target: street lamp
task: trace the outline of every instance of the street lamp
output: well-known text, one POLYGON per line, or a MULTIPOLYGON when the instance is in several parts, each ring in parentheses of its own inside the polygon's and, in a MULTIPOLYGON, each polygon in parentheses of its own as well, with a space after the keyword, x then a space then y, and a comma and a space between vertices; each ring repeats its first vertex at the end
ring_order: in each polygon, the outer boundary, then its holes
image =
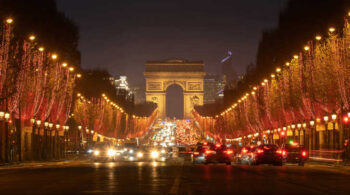
POLYGON ((305 121, 302 125, 303 127, 303 144, 305 147, 306 143, 306 127, 307 125, 305 121))
POLYGON ((8 119, 9 121, 10 115, 9 113, 5 113, 4 117, 7 123, 8 119))
POLYGON ((5 112, 1 111, 0 112, 0 120, 3 120, 4 118, 5 112))
POLYGON ((41 125, 41 120, 37 120, 36 123, 38 127, 41 125))
POLYGON ((310 149, 312 149, 310 151, 314 149, 314 135, 315 137, 314 132, 314 128, 315 122, 312 118, 312 120, 310 120, 311 134, 311 145, 310 149))
POLYGON ((328 122, 329 118, 327 114, 327 112, 323 118, 325 122, 325 131, 327 139, 327 146, 329 150, 329 144, 330 146, 329 142, 330 144, 329 140, 330 134, 329 136, 328 127, 328 122))
POLYGON ((300 132, 302 125, 303 124, 299 123, 297 124, 298 132, 299 140, 299 144, 301 144, 301 137, 300 132))
POLYGON ((337 115, 334 110, 332 115, 331 115, 333 126, 333 149, 336 149, 336 131, 335 127, 336 123, 337 115))
POLYGON ((53 123, 50 123, 48 124, 50 129, 54 128, 53 127, 53 123))
POLYGON ((60 126, 59 124, 56 124, 56 129, 59 130, 60 126))

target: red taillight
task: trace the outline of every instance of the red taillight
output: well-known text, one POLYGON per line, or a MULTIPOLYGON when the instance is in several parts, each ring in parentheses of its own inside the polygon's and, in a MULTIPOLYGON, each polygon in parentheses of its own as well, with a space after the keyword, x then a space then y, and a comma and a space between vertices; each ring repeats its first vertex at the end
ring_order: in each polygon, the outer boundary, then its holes
POLYGON ((216 144, 217 149, 218 148, 221 147, 221 144, 216 144))
POLYGON ((305 157, 307 156, 307 152, 306 151, 302 151, 302 156, 305 157))
POLYGON ((233 154, 233 151, 231 150, 228 150, 224 151, 224 152, 229 155, 233 154))
POLYGON ((284 149, 282 152, 282 156, 285 156, 286 155, 286 151, 284 149))
POLYGON ((245 148, 243 148, 242 151, 242 153, 247 153, 249 151, 245 148))
POLYGON ((192 154, 196 155, 199 155, 199 152, 195 152, 192 154))
POLYGON ((264 151, 262 149, 258 149, 257 152, 258 154, 262 154, 264 151))
POLYGON ((279 149, 275 152, 283 156, 287 155, 286 154, 286 151, 284 150, 279 149))
POLYGON ((210 150, 206 150, 205 153, 207 155, 208 155, 214 152, 215 151, 210 150))

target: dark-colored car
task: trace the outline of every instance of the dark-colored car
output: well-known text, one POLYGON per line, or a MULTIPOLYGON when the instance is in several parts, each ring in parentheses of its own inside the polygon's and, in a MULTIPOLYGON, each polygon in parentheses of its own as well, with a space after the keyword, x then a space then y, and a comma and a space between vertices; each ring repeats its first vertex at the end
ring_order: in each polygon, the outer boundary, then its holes
POLYGON ((254 146, 246 146, 248 147, 243 147, 240 151, 236 156, 236 163, 239 164, 246 164, 251 165, 253 158, 256 147, 254 146))
POLYGON ((192 154, 191 159, 192 159, 192 163, 194 164, 205 163, 205 147, 204 147, 201 145, 199 145, 199 147, 198 145, 192 154))
POLYGON ((217 144, 210 146, 209 149, 205 150, 205 164, 214 163, 225 163, 228 165, 232 164, 231 163, 231 159, 233 154, 233 150, 229 149, 224 145, 218 144, 217 144))
POLYGON ((287 163, 296 163, 300 166, 304 166, 304 164, 307 159, 307 152, 304 146, 297 144, 288 144, 282 149, 284 160, 287 163))
POLYGON ((281 149, 279 149, 279 147, 275 145, 265 144, 266 145, 261 145, 257 147, 253 154, 252 164, 254 165, 265 164, 270 164, 278 166, 282 166, 283 164, 283 153, 281 149))

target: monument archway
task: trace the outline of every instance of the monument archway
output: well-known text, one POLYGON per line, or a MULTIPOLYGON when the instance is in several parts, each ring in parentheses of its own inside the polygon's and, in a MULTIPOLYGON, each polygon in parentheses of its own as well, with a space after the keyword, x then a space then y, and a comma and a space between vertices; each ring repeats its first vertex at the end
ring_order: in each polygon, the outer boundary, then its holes
POLYGON ((204 89, 204 78, 205 74, 204 69, 204 63, 201 61, 173 60, 167 60, 165 61, 149 61, 145 62, 146 70, 144 74, 146 81, 146 101, 150 101, 155 103, 158 105, 159 115, 158 115, 161 119, 166 117, 166 91, 168 87, 174 84, 179 85, 183 90, 183 107, 184 112, 183 114, 184 118, 192 118, 192 111, 195 105, 203 105, 204 89))
POLYGON ((166 116, 171 118, 175 117, 178 119, 182 119, 184 118, 183 113, 184 115, 184 110, 183 88, 180 86, 176 84, 175 84, 168 86, 168 88, 166 90, 166 116))

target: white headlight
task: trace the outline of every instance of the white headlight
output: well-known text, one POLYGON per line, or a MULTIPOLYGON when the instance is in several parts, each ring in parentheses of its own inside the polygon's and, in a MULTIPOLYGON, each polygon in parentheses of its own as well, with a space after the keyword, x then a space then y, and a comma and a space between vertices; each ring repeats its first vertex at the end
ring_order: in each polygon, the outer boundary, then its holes
POLYGON ((110 149, 107 151, 107 155, 110 156, 114 156, 116 152, 114 151, 116 150, 110 149))
POLYGON ((90 149, 86 152, 91 153, 94 151, 91 149, 90 149))
POLYGON ((163 154, 166 152, 163 148, 161 151, 162 155, 163 154))
POLYGON ((137 155, 138 158, 142 158, 143 157, 143 153, 142 152, 138 152, 137 155))
POLYGON ((95 150, 94 153, 94 155, 98 156, 100 153, 98 150, 95 150))
POLYGON ((132 149, 128 152, 132 154, 134 151, 132 149))
POLYGON ((152 151, 151 153, 151 157, 154 158, 158 158, 159 156, 159 152, 157 151, 152 151))

